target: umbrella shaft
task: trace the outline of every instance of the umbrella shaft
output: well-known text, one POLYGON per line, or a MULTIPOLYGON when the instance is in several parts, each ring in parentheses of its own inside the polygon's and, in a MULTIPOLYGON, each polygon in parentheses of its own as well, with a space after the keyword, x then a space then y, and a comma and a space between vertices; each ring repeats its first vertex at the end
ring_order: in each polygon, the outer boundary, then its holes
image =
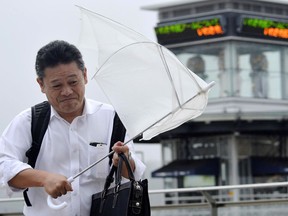
POLYGON ((86 168, 74 176, 73 175, 73 180, 74 180, 81 175, 96 165, 102 161, 109 156, 115 152, 113 151, 110 152, 110 153, 98 160, 92 164, 90 165, 86 168))
MULTIPOLYGON (((110 152, 105 156, 101 158, 92 164, 90 165, 86 168, 74 176, 72 178, 73 181, 78 177, 93 167, 102 161, 106 158, 113 154, 115 152, 113 151, 110 152)), ((140 133, 139 135, 137 135, 124 143, 123 146, 125 145, 136 138, 137 137, 141 135, 140 133)))

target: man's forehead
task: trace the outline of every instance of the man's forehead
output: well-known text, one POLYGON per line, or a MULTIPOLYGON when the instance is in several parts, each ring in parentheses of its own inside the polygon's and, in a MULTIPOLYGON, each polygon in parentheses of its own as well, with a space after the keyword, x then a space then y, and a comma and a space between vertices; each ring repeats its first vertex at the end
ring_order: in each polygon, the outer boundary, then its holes
POLYGON ((50 76, 46 76, 47 80, 50 80, 48 81, 52 83, 55 82, 59 82, 63 80, 69 79, 78 78, 81 76, 82 72, 80 71, 78 72, 73 72, 66 74, 51 74, 50 76))

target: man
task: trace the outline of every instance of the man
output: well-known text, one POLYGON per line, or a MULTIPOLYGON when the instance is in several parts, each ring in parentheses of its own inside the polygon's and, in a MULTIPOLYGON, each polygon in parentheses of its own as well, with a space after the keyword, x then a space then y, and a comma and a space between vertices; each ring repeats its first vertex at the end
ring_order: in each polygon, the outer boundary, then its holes
MULTIPOLYGON (((85 84, 87 84, 87 72, 80 52, 75 46, 63 41, 53 41, 39 50, 36 59, 37 81, 42 91, 46 96, 51 106, 51 115, 47 131, 43 139, 34 170, 27 164, 26 151, 30 148, 32 140, 31 135, 31 110, 27 109, 16 116, 5 130, 0 141, 0 171, 1 183, 6 186, 8 192, 18 191, 29 187, 28 196, 32 206, 24 206, 24 214, 28 216, 58 216, 84 216, 89 215, 92 194, 101 191, 109 171, 109 159, 107 158, 80 176, 71 185, 66 179, 75 175, 97 160, 102 158, 109 153, 110 141, 115 112, 111 106, 85 98, 85 84), (69 206, 60 210, 53 210, 48 207, 46 201, 48 195, 52 196, 57 203, 67 202, 69 206), (88 145, 91 143, 104 143, 100 145, 88 145)), ((113 164, 117 167, 118 159, 117 153, 123 152, 129 158, 136 179, 140 179, 145 169, 144 164, 135 156, 132 142, 124 146, 122 142, 117 142, 114 146, 113 164)), ((125 167, 121 175, 127 176, 125 167)))

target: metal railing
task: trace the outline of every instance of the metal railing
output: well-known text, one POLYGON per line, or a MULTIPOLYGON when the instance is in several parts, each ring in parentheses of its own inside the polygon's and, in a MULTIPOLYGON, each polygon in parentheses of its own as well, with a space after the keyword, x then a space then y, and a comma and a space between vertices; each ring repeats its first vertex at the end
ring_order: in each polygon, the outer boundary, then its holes
MULTIPOLYGON (((252 206, 263 205, 271 205, 288 204, 288 194, 277 194, 277 198, 270 196, 255 196, 250 199, 246 199, 252 196, 245 197, 245 195, 240 197, 244 200, 238 201, 231 201, 231 196, 229 201, 221 201, 224 199, 219 199, 219 196, 211 195, 211 191, 231 190, 255 188, 283 187, 288 187, 288 182, 278 182, 274 183, 247 184, 238 185, 216 186, 205 187, 185 188, 166 189, 156 190, 149 190, 149 194, 150 198, 154 195, 160 194, 164 195, 174 193, 179 194, 184 193, 196 192, 203 196, 198 196, 193 200, 192 196, 183 197, 182 196, 183 200, 177 198, 178 204, 157 204, 151 203, 152 216, 155 215, 160 216, 161 214, 155 212, 163 210, 169 213, 161 215, 172 215, 171 210, 177 211, 174 215, 180 216, 179 211, 186 208, 186 212, 189 212, 191 208, 196 209, 206 209, 206 213, 200 215, 208 215, 212 216, 225 215, 220 213, 219 214, 219 209, 234 207, 252 206), (190 199, 190 203, 186 201, 190 199), (256 197, 258 199, 253 199, 256 197)), ((23 203, 23 197, 15 198, 0 198, 0 215, 21 215, 23 203)), ((194 215, 186 213, 182 215, 194 215)), ((284 211, 288 212, 288 208, 284 211)), ((272 214, 275 216, 278 214, 272 214)), ((171 197, 170 201, 173 200, 171 197)))
POLYGON ((261 196, 253 196, 258 198, 256 199, 245 200, 245 195, 244 200, 240 201, 231 201, 225 202, 217 200, 217 196, 213 196, 209 193, 212 191, 231 190, 255 188, 280 187, 288 187, 288 182, 278 182, 274 183, 249 184, 248 184, 237 185, 217 186, 204 187, 186 188, 169 189, 157 190, 150 190, 149 193, 150 196, 157 194, 181 193, 198 192, 201 194, 204 199, 204 202, 192 203, 175 204, 155 205, 155 207, 152 203, 151 207, 152 211, 164 210, 171 209, 179 209, 184 208, 182 209, 197 208, 207 208, 211 210, 209 215, 214 216, 219 216, 219 208, 224 208, 246 206, 266 205, 281 204, 288 204, 288 194, 277 194, 277 199, 273 198, 273 196, 266 195, 264 199, 261 198, 261 196))

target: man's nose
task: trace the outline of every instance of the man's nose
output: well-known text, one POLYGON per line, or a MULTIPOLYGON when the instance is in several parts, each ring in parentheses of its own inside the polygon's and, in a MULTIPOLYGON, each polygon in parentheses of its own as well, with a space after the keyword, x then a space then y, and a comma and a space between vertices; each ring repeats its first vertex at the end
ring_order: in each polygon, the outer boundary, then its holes
POLYGON ((71 94, 73 93, 71 92, 73 92, 71 87, 69 86, 64 86, 61 93, 62 95, 67 96, 71 94))

